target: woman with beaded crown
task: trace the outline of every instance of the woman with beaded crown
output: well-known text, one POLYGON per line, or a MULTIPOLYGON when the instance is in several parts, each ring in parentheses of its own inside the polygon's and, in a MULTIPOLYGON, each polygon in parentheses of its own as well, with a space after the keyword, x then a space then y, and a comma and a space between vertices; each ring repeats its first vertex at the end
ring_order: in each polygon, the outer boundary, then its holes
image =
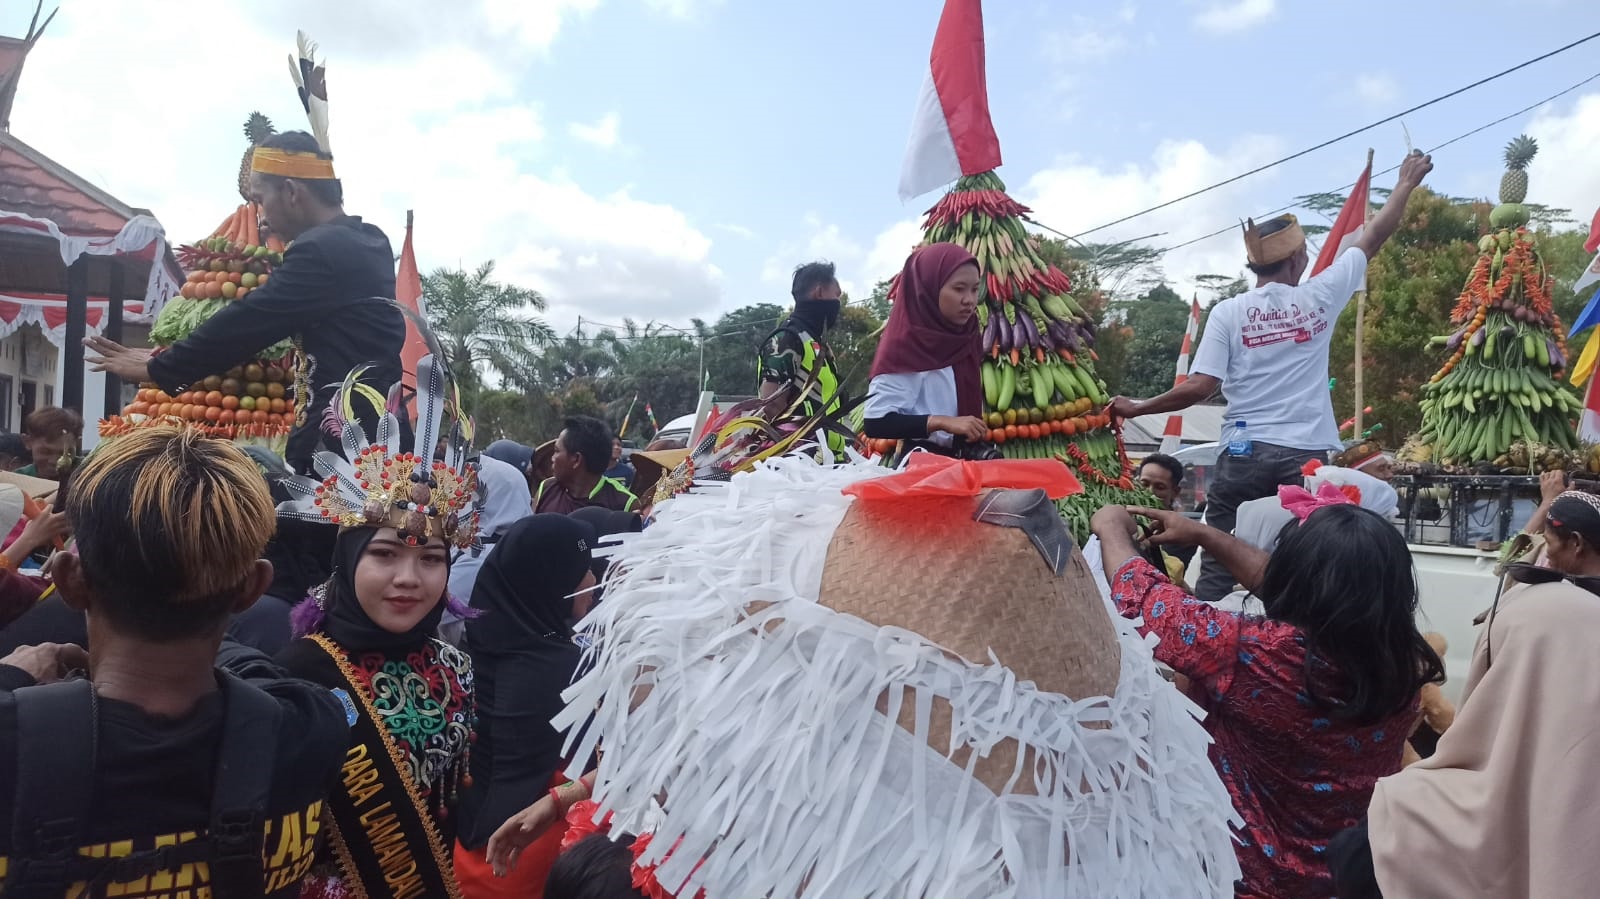
POLYGON ((454 837, 451 813, 467 771, 474 716, 472 673, 469 657, 437 638, 438 624, 451 601, 447 587, 451 551, 476 543, 476 466, 469 461, 462 421, 452 421, 443 435, 445 370, 431 355, 418 363, 419 410, 414 446, 404 448, 396 401, 386 404, 353 373, 332 403, 346 458, 324 450, 313 461, 323 481, 298 480, 293 487, 297 500, 280 507, 280 515, 332 521, 340 527, 331 577, 294 611, 296 639, 278 658, 293 675, 342 691, 353 730, 341 780, 332 790, 324 816, 332 850, 301 895, 318 899, 377 896, 460 897, 449 854, 454 837), (378 406, 382 414, 375 442, 368 443, 353 409, 361 401, 378 406))

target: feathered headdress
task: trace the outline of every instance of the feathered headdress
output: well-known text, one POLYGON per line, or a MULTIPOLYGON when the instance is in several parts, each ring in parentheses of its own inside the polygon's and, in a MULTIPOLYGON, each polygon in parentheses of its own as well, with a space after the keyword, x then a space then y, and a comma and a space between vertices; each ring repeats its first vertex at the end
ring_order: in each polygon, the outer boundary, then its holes
POLYGON ((304 31, 298 31, 297 36, 298 56, 291 54, 289 60, 291 74, 308 117, 311 132, 323 153, 332 154, 329 140, 328 101, 325 66, 316 62, 315 56, 318 46, 304 31))
POLYGON ((404 435, 396 405, 360 380, 365 368, 352 370, 331 400, 325 428, 342 440, 343 455, 324 450, 313 456, 313 465, 324 481, 298 478, 285 485, 296 499, 279 506, 279 514, 311 521, 330 520, 343 528, 394 527, 407 542, 421 543, 434 536, 463 549, 478 544, 477 466, 469 460, 470 425, 459 416, 459 404, 446 401, 446 373, 431 354, 418 362, 418 419, 412 447, 403 446, 404 435), (370 443, 359 421, 357 403, 366 403, 378 416, 377 440, 370 443), (448 433, 441 431, 447 410, 450 414, 448 433))
POLYGON ((658 483, 654 497, 657 503, 686 490, 698 482, 729 480, 736 473, 753 469, 759 462, 795 452, 811 452, 828 462, 845 460, 828 447, 827 434, 844 436, 847 445, 855 444, 856 436, 846 423, 846 418, 866 397, 841 402, 833 409, 824 408, 809 415, 802 411, 818 376, 813 372, 797 392, 799 398, 787 407, 780 406, 782 393, 764 400, 757 398, 742 401, 707 422, 702 438, 692 448, 688 457, 658 483))

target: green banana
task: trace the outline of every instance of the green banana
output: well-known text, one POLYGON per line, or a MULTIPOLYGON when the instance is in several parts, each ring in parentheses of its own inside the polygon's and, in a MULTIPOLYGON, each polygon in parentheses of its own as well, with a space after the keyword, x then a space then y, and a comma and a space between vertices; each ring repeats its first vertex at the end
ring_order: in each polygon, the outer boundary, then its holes
POLYGON ((999 408, 997 403, 999 390, 998 375, 992 362, 986 359, 981 365, 980 370, 985 401, 985 405, 991 410, 995 410, 999 408))
POLYGON ((1011 409, 1011 402, 1015 392, 1017 380, 1015 368, 1008 364, 1000 365, 998 391, 995 409, 1006 410, 1011 409))

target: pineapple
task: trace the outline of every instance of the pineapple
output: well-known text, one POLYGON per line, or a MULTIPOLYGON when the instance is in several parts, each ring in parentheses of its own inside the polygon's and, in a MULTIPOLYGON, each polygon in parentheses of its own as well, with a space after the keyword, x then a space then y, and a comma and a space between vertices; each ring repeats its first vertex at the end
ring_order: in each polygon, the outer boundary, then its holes
POLYGON ((1507 168, 1500 185, 1499 199, 1502 204, 1521 204, 1526 200, 1528 184, 1527 167, 1537 152, 1537 144, 1535 140, 1522 134, 1510 142, 1506 147, 1504 156, 1507 168))
POLYGON ((250 202, 250 179, 252 164, 252 156, 254 149, 270 136, 276 133, 274 126, 266 116, 258 112, 252 112, 244 126, 244 133, 249 143, 242 160, 239 173, 238 186, 241 195, 246 202, 250 202))

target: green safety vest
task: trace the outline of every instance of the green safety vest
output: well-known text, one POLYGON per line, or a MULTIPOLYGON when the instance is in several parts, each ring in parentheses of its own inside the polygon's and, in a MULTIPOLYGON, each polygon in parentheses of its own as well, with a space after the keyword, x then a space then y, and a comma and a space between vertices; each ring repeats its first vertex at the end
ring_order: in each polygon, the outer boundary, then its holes
MULTIPOLYGON (((815 371, 817 378, 816 388, 820 393, 828 413, 836 414, 842 406, 840 394, 840 382, 835 370, 831 353, 822 353, 822 342, 802 329, 779 328, 778 331, 789 330, 800 338, 802 349, 801 367, 808 373, 815 371)), ((831 431, 826 434, 827 444, 832 452, 841 454, 848 442, 842 435, 831 431)), ((814 410, 815 399, 806 398, 804 405, 808 410, 814 410)))

